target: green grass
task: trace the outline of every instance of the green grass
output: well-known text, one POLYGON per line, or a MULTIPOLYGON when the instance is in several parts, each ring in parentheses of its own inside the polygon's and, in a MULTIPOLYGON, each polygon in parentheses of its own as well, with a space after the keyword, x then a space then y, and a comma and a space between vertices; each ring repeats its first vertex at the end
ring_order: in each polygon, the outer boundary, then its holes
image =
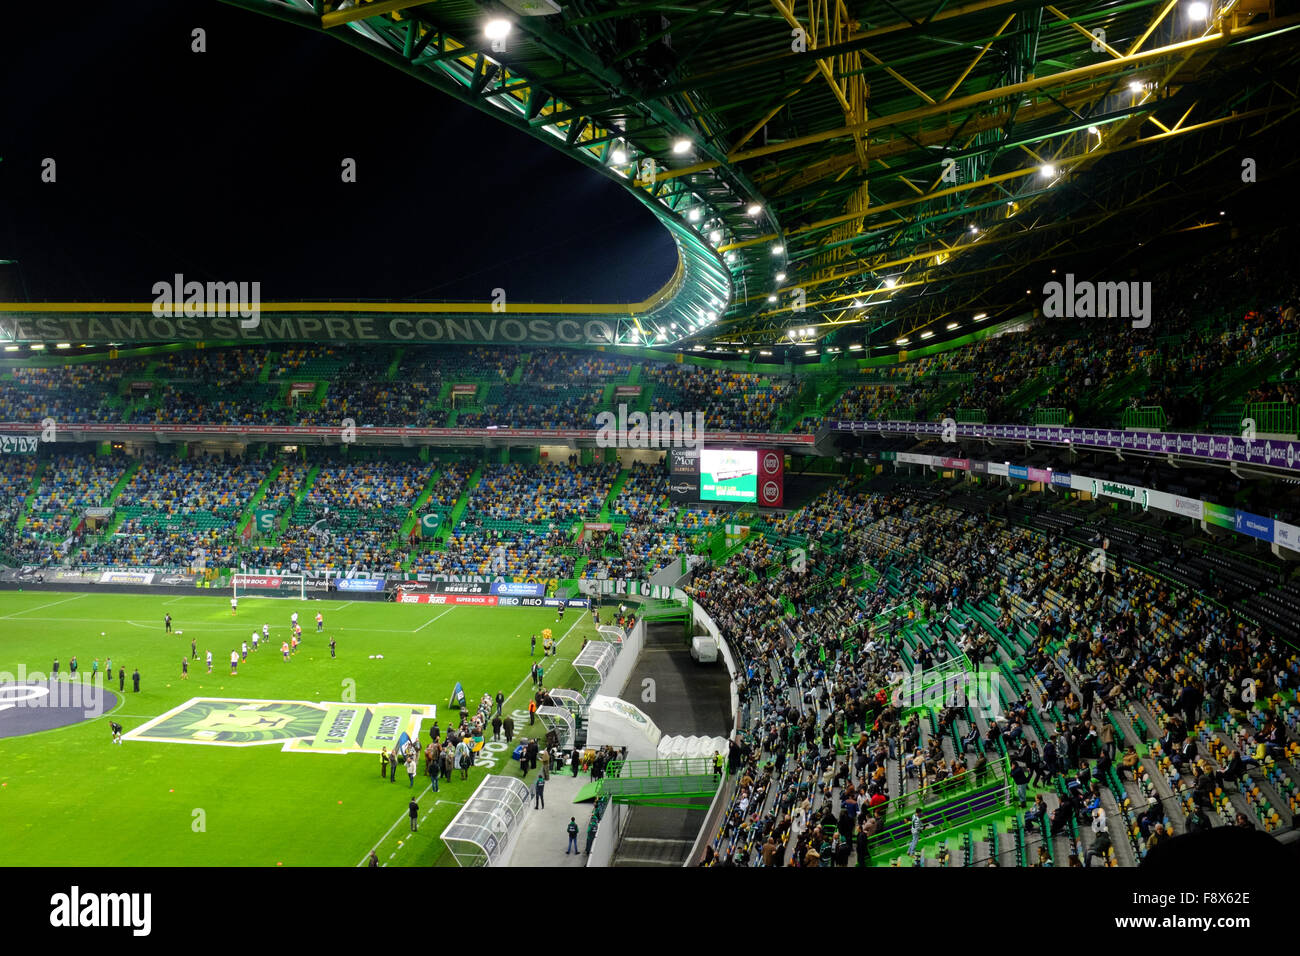
MULTIPOLYGON (((194 697, 436 704, 440 727, 448 727, 450 692, 461 681, 472 709, 482 692, 507 694, 506 711, 527 709, 530 634, 550 626, 561 641, 557 655, 545 663, 547 687, 576 686, 571 662, 585 638, 597 637, 589 615, 572 608, 555 630, 555 610, 241 598, 237 617, 231 618, 228 595, 180 597, 41 592, 0 592, 0 672, 48 672, 57 654, 63 676, 74 653, 83 676, 94 658, 141 672, 141 693, 132 693, 129 675, 123 699, 105 715, 72 726, 0 741, 0 841, 13 865, 126 866, 356 866, 373 848, 387 865, 455 865, 437 836, 487 772, 512 772, 508 759, 491 768, 475 767, 465 783, 457 770, 439 793, 420 796, 421 831, 412 837, 406 817, 408 800, 426 789, 428 778, 417 774, 414 791, 401 770, 396 783, 378 779, 377 755, 287 753, 277 744, 239 748, 128 740, 113 746, 108 724, 114 718, 128 731, 194 697), (235 678, 229 675, 229 652, 265 622, 271 626, 272 645, 250 654, 235 678), (304 644, 288 664, 278 654, 296 609, 304 630, 304 644), (201 660, 191 662, 189 680, 180 680, 180 663, 194 637, 201 660), (169 611, 180 636, 164 634, 163 615, 169 611), (324 613, 325 635, 315 634, 316 611, 324 613), (215 671, 208 675, 202 657, 211 648, 215 671), (338 658, 329 658, 328 637, 336 638, 338 658)), ((516 738, 528 732, 527 719, 516 719, 516 738)))

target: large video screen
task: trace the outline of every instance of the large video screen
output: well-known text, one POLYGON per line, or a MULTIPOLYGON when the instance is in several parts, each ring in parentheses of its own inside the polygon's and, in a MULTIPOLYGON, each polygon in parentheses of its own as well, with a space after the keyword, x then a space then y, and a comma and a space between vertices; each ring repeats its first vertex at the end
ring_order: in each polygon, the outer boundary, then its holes
POLYGON ((700 451, 700 501, 756 503, 758 487, 758 452, 753 450, 705 449, 700 451))

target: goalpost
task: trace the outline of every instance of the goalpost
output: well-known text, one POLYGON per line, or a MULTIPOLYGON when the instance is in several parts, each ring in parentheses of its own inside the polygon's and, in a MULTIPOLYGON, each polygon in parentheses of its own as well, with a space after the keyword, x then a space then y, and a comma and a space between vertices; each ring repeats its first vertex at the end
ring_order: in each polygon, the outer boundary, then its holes
POLYGON ((305 576, 296 574, 264 575, 241 573, 234 573, 231 578, 232 596, 237 598, 246 597, 287 598, 305 600, 305 576))

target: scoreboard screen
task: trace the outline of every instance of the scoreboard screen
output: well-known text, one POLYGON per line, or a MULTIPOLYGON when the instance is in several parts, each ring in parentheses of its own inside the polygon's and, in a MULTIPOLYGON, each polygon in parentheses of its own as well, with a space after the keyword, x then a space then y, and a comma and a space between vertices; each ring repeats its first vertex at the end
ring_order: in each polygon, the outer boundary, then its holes
POLYGON ((758 452, 753 450, 703 449, 700 454, 700 501, 756 503, 758 499, 758 452))

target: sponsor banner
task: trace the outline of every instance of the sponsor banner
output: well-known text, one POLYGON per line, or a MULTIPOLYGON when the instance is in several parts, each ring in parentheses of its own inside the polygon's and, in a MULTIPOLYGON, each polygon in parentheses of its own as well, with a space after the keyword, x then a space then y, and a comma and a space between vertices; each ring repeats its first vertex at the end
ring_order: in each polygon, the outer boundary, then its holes
POLYGON ((7 454, 32 454, 36 452, 39 442, 38 436, 10 435, 0 435, 0 453, 7 454))
POLYGON ((435 593, 446 594, 459 594, 482 595, 493 593, 490 582, 478 581, 461 582, 449 581, 440 581, 434 583, 433 589, 435 593))
POLYGON ((896 457, 897 462, 905 464, 912 464, 929 465, 933 464, 936 460, 933 456, 921 454, 907 453, 898 453, 896 457))
POLYGON ((1072 487, 1072 478, 1071 474, 1062 472, 1053 472, 1051 476, 1051 485, 1059 487, 1063 487, 1068 489, 1072 487))
POLYGON ((1009 477, 1019 480, 1027 481, 1030 480, 1028 467, 1023 466, 1011 465, 1007 467, 1007 473, 1009 477))
POLYGON ((199 576, 192 574, 168 574, 164 573, 158 575, 153 583, 162 586, 193 586, 197 581, 199 576))
POLYGON ((1092 494, 1096 497, 1111 497, 1129 501, 1140 505, 1145 511, 1148 506, 1148 489, 1123 483, 1096 479, 1091 479, 1092 487, 1092 494))
POLYGON ((1235 528, 1235 509, 1222 506, 1207 501, 1203 503, 1204 512, 1203 517, 1205 523, 1225 528, 1235 528))
POLYGON ((642 387, 638 385, 620 385, 615 387, 615 397, 632 397, 639 396, 642 391, 642 387))
POLYGON ((280 576, 265 576, 245 575, 240 582, 245 589, 278 589, 281 587, 283 580, 280 576))
POLYGON ((302 392, 311 392, 315 390, 317 383, 308 381, 306 382, 295 382, 291 383, 290 390, 295 393, 302 392))
POLYGON ((1050 483, 1052 475, 1051 469, 1043 469, 1031 467, 1027 469, 1028 477, 1029 481, 1033 482, 1050 483))
POLYGON ((945 468, 969 471, 970 467, 970 463, 969 459, 948 458, 939 458, 940 465, 945 468))
POLYGON ((386 581, 381 578, 338 578, 335 582, 336 590, 341 591, 366 592, 375 592, 384 591, 386 581))
POLYGON ((1235 516, 1235 530, 1239 533, 1270 542, 1274 541, 1274 522, 1272 518, 1257 515, 1238 510, 1235 516))
POLYGON ((1072 490, 1083 491, 1093 495, 1094 479, 1087 476, 1076 474, 1071 474, 1071 486, 1072 490))
POLYGON ((591 532, 604 532, 612 530, 612 523, 606 522, 584 522, 584 531, 591 532))
MULTIPOLYGON (((1080 446, 1113 450, 1127 450, 1223 461, 1300 471, 1300 441, 1284 440, 1250 441, 1234 436, 1157 432, 1130 432, 1120 429, 1079 428, 1073 427, 976 424, 958 424, 957 439, 981 438, 994 440, 1080 446)), ((941 436, 943 425, 939 422, 873 421, 827 421, 827 426, 831 431, 941 436)))
POLYGON ((543 596, 545 592, 545 585, 538 583, 524 582, 520 583, 512 582, 495 582, 490 585, 490 593, 503 596, 522 597, 532 597, 543 596))
POLYGON ((984 461, 978 461, 972 460, 970 463, 970 470, 971 474, 988 474, 988 463, 984 461))
POLYGON ((451 389, 451 395, 472 395, 476 394, 478 386, 471 383, 463 383, 459 384, 454 384, 451 389))
POLYGON ((1008 476, 1009 467, 1006 463, 988 462, 988 474, 993 475, 1008 476))
POLYGON ((154 572, 140 571, 105 571, 100 576, 99 583, 107 584, 111 583, 147 585, 153 583, 155 576, 154 572))
POLYGON ((669 473, 673 475, 695 475, 698 479, 700 464, 700 457, 698 449, 669 449, 668 453, 669 473))
POLYGON ((1175 513, 1199 520, 1203 518, 1203 502, 1199 499, 1190 498, 1171 494, 1147 488, 1148 507, 1164 511, 1175 513))
POLYGON ((765 507, 779 507, 783 505, 784 491, 784 452, 772 449, 761 449, 758 454, 758 505, 765 507))
POLYGON ((1280 546, 1296 551, 1300 551, 1300 526, 1278 521, 1274 521, 1274 542, 1280 546))
POLYGON ((683 475, 675 474, 670 476, 668 486, 670 502, 675 503, 691 503, 700 501, 700 479, 698 475, 683 475))
POLYGON ((496 606, 499 599, 493 595, 426 593, 413 593, 405 592, 398 595, 397 603, 416 603, 446 605, 465 605, 496 606))

